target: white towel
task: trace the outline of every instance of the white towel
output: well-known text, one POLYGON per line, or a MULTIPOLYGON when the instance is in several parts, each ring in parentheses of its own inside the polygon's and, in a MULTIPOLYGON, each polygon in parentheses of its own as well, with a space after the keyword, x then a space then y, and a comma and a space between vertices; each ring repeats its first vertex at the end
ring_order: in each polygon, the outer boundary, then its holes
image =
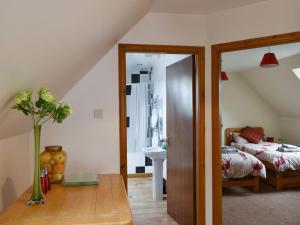
POLYGON ((291 148, 279 147, 277 150, 277 151, 282 152, 300 152, 300 148, 299 147, 297 148, 291 148))
POLYGON ((283 148, 296 149, 300 147, 294 145, 288 144, 282 144, 282 145, 283 148))
POLYGON ((153 128, 157 128, 158 119, 158 115, 157 114, 153 114, 151 118, 151 127, 153 128))

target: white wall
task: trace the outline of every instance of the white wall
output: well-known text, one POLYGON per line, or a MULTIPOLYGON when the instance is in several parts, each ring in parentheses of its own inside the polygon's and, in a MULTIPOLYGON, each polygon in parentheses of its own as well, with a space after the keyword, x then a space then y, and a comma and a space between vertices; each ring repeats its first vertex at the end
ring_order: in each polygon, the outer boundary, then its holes
POLYGON ((205 16, 197 15, 168 14, 154 13, 149 13, 135 26, 121 39, 120 43, 149 44, 157 44, 180 45, 201 45, 205 44, 205 16))
POLYGON ((166 67, 177 62, 187 57, 188 57, 188 55, 180 54, 162 54, 160 58, 157 61, 156 66, 158 67, 153 67, 154 93, 154 97, 160 96, 159 97, 162 101, 162 109, 160 113, 163 117, 163 132, 162 137, 167 137, 167 120, 166 105, 167 101, 166 92, 166 67))
POLYGON ((30 165, 31 159, 33 156, 33 152, 29 148, 29 133, 25 133, 25 134, 0 140, 0 213, 5 209, 13 202, 28 188, 32 181, 31 178, 33 173, 32 168, 30 165))
POLYGON ((78 172, 119 173, 119 129, 118 92, 118 73, 117 46, 115 46, 83 79, 72 88, 62 101, 70 103, 73 109, 73 115, 65 120, 62 125, 48 123, 43 129, 43 133, 42 146, 49 145, 58 144, 63 146, 67 153, 66 171, 78 172), (103 109, 103 119, 93 119, 93 110, 97 108, 103 109))
POLYGON ((279 67, 268 68, 268 69, 259 67, 247 70, 242 72, 242 75, 245 80, 265 102, 271 106, 279 116, 286 117, 300 117, 300 104, 294 104, 299 101, 300 93, 300 81, 295 75, 292 71, 292 69, 300 67, 300 54, 296 54, 298 55, 291 56, 281 60, 279 60, 279 67))
POLYGON ((287 143, 288 143, 300 146, 300 118, 283 117, 282 116, 280 120, 281 130, 281 136, 286 144, 287 143))
MULTIPOLYGON (((279 137, 284 138, 285 142, 293 144, 300 145, 300 136, 297 131, 300 129, 300 105, 296 103, 299 101, 300 93, 300 81, 291 70, 294 68, 300 67, 300 54, 296 55, 279 60, 279 67, 270 68, 266 69, 257 67, 258 68, 249 69, 240 73, 240 74, 244 80, 255 92, 278 116, 278 122, 275 124, 280 126, 281 133, 279 137)), ((274 136, 277 141, 278 136, 274 136)), ((270 132, 265 134, 270 135, 270 132)))
POLYGON ((136 174, 136 167, 145 167, 145 173, 153 173, 153 166, 145 166, 145 156, 143 152, 140 152, 130 153, 128 151, 127 156, 127 173, 130 174, 136 174))
MULTIPOLYGON (((166 123, 167 119, 166 110, 166 73, 165 58, 168 56, 163 54, 159 56, 154 64, 153 68, 153 72, 154 92, 153 94, 154 98, 158 97, 159 99, 158 103, 159 109, 159 114, 161 118, 162 116, 162 135, 160 132, 160 138, 165 137, 166 137, 166 123)), ((156 140, 156 143, 158 143, 158 140, 156 140)))
POLYGON ((30 131, 32 124, 27 122, 22 115, 11 109, 13 96, 22 89, 37 89, 44 85, 54 91, 59 98, 65 95, 91 68, 98 61, 103 57, 122 36, 146 14, 151 6, 152 0, 129 0, 125 1, 121 0, 81 1, 66 0, 57 2, 53 1, 44 1, 29 0, 16 3, 12 1, 1 1, 0 13, 1 17, 0 23, 1 37, 0 66, 1 70, 0 83, 0 138, 5 138, 30 131))
MULTIPOLYGON (((190 55, 178 54, 163 54, 159 59, 157 63, 157 68, 154 67, 153 73, 154 85, 154 97, 159 96, 160 99, 161 97, 162 103, 162 110, 160 110, 160 114, 164 115, 163 116, 163 132, 162 137, 165 137, 164 138, 168 136, 167 131, 167 96, 166 81, 167 77, 166 72, 167 66, 171 65, 189 56, 190 55)), ((167 178, 167 160, 165 160, 163 164, 163 176, 166 180, 167 178)))
POLYGON ((263 127, 265 132, 265 136, 272 136, 276 138, 280 138, 280 120, 276 113, 263 100, 247 83, 243 78, 241 74, 237 73, 228 73, 229 79, 228 81, 222 81, 221 92, 221 108, 223 129, 222 130, 222 143, 225 144, 224 136, 226 128, 242 127, 247 126, 256 126, 263 127))
MULTIPOLYGON (((256 4, 203 16, 169 15, 149 13, 119 42, 126 43, 163 44, 178 45, 206 45, 206 167, 206 215, 207 225, 212 225, 212 193, 211 127, 211 58, 210 49, 212 44, 295 31, 300 30, 300 16, 299 12, 300 4, 299 0, 272 0, 256 4)), ((118 95, 118 58, 116 46, 65 96, 64 100, 73 104, 74 115, 61 126, 48 125, 45 134, 44 144, 64 144, 69 154, 68 169, 95 170, 102 172, 119 172, 119 156, 118 95), (104 118, 100 120, 92 120, 92 110, 96 107, 104 107, 104 118)))

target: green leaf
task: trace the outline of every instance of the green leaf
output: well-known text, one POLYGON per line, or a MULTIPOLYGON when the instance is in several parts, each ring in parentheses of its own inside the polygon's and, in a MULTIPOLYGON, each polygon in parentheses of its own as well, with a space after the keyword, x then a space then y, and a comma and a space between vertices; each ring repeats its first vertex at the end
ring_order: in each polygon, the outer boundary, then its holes
POLYGON ((42 100, 40 97, 36 102, 36 104, 35 102, 36 107, 41 108, 42 104, 42 100))
POLYGON ((68 117, 72 113, 71 106, 67 104, 61 103, 56 102, 55 98, 49 90, 45 88, 41 88, 38 92, 38 100, 33 103, 32 100, 32 91, 24 91, 17 94, 15 101, 15 105, 11 108, 21 111, 26 115, 32 115, 38 121, 42 124, 52 118, 52 122, 62 123, 64 119, 68 117), (43 121, 43 119, 47 119, 43 121))

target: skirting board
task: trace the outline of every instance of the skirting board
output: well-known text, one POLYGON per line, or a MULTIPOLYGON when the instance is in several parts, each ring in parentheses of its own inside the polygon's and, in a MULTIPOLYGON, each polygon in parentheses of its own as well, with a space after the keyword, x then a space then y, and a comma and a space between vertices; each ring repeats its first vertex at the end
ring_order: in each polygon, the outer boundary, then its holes
POLYGON ((148 177, 152 177, 152 173, 138 173, 136 174, 128 174, 128 178, 141 178, 148 177))

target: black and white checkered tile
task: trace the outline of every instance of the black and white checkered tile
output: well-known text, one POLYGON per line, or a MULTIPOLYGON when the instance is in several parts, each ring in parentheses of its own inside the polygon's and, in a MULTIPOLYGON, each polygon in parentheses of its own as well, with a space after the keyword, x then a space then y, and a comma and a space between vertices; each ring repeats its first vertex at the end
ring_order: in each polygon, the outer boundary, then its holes
POLYGON ((134 172, 139 173, 146 173, 148 170, 149 172, 148 168, 152 168, 152 159, 148 158, 149 157, 145 157, 145 162, 144 166, 138 166, 136 167, 136 171, 134 172))

